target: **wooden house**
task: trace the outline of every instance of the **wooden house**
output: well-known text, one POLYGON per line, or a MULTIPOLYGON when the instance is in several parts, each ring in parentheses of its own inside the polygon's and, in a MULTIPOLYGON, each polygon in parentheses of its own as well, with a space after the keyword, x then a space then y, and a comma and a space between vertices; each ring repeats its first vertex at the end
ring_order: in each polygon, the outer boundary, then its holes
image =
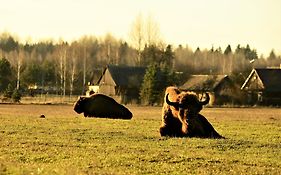
POLYGON ((99 92, 112 97, 116 100, 121 103, 138 103, 139 99, 139 93, 145 72, 145 67, 136 67, 122 66, 108 65, 104 70, 100 78, 97 83, 99 87, 99 92))
POLYGON ((180 89, 197 93, 200 97, 204 91, 210 94, 210 100, 209 105, 215 105, 232 104, 237 103, 241 100, 239 99, 240 95, 238 95, 240 91, 239 86, 235 85, 230 79, 227 75, 192 75, 181 87, 180 85, 180 89))
POLYGON ((248 103, 254 105, 254 104, 275 105, 281 105, 281 69, 253 69, 242 86, 241 89, 246 92, 247 92, 247 97, 248 103))

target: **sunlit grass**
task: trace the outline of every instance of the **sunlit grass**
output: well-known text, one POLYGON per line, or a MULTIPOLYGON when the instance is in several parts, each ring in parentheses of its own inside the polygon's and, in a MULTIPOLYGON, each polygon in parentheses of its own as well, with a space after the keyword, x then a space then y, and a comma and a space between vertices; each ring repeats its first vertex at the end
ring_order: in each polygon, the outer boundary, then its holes
POLYGON ((133 120, 121 120, 90 118, 86 118, 74 113, 71 106, 21 105, 0 105, 0 174, 277 174, 281 172, 281 109, 269 109, 207 108, 203 109, 202 114, 205 115, 219 133, 227 138, 218 140, 212 139, 186 138, 172 138, 160 137, 158 132, 161 120, 161 107, 137 107, 129 106, 134 115, 133 120), (41 114, 45 115, 46 119, 38 118, 41 114))

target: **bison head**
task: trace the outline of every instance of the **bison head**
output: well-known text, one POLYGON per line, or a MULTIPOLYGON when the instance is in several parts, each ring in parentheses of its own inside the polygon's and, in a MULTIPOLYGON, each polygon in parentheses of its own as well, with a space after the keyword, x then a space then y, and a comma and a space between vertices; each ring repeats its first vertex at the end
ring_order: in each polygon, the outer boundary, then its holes
POLYGON ((178 101, 174 102, 169 101, 169 97, 168 99, 169 94, 166 95, 166 103, 174 107, 178 110, 179 110, 179 115, 185 115, 188 113, 194 114, 198 114, 202 109, 203 105, 205 105, 209 103, 210 98, 208 93, 206 93, 206 97, 204 101, 199 101, 197 95, 193 93, 187 92, 180 92, 182 93, 178 94, 177 100, 178 101))
POLYGON ((79 97, 77 101, 75 102, 74 107, 74 111, 78 113, 78 114, 82 114, 80 113, 84 112, 84 106, 86 105, 84 105, 86 102, 87 98, 85 97, 79 97))

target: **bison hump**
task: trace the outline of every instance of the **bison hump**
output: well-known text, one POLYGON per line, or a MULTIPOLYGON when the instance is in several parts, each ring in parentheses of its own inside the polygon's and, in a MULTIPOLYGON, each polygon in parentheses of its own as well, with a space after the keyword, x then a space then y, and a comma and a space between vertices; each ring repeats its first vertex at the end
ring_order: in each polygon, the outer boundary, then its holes
POLYGON ((127 119, 131 119, 132 117, 132 113, 124 106, 118 103, 112 98, 102 94, 93 94, 93 95, 88 98, 90 98, 87 102, 85 109, 85 112, 89 113, 90 116, 108 118, 114 118, 127 119))

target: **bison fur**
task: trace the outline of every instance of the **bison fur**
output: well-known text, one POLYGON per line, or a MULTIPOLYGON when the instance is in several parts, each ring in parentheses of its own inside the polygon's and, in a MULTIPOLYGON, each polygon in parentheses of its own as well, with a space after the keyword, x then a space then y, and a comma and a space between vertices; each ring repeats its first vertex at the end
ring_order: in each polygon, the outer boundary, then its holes
POLYGON ((162 110, 162 121, 160 131, 161 136, 184 137, 190 137, 213 138, 224 138, 219 134, 217 133, 213 127, 205 117, 199 113, 202 109, 204 105, 208 104, 210 98, 208 94, 206 94, 206 98, 204 101, 200 101, 195 93, 191 92, 182 91, 175 87, 167 87, 165 94, 164 102, 162 110))
POLYGON ((131 119, 133 115, 132 114, 126 107, 118 103, 112 98, 102 94, 92 94, 91 96, 87 97, 79 97, 79 99, 75 102, 74 107, 74 111, 78 113, 79 114, 84 113, 85 118, 86 117, 97 117, 102 118, 123 119, 131 119))

